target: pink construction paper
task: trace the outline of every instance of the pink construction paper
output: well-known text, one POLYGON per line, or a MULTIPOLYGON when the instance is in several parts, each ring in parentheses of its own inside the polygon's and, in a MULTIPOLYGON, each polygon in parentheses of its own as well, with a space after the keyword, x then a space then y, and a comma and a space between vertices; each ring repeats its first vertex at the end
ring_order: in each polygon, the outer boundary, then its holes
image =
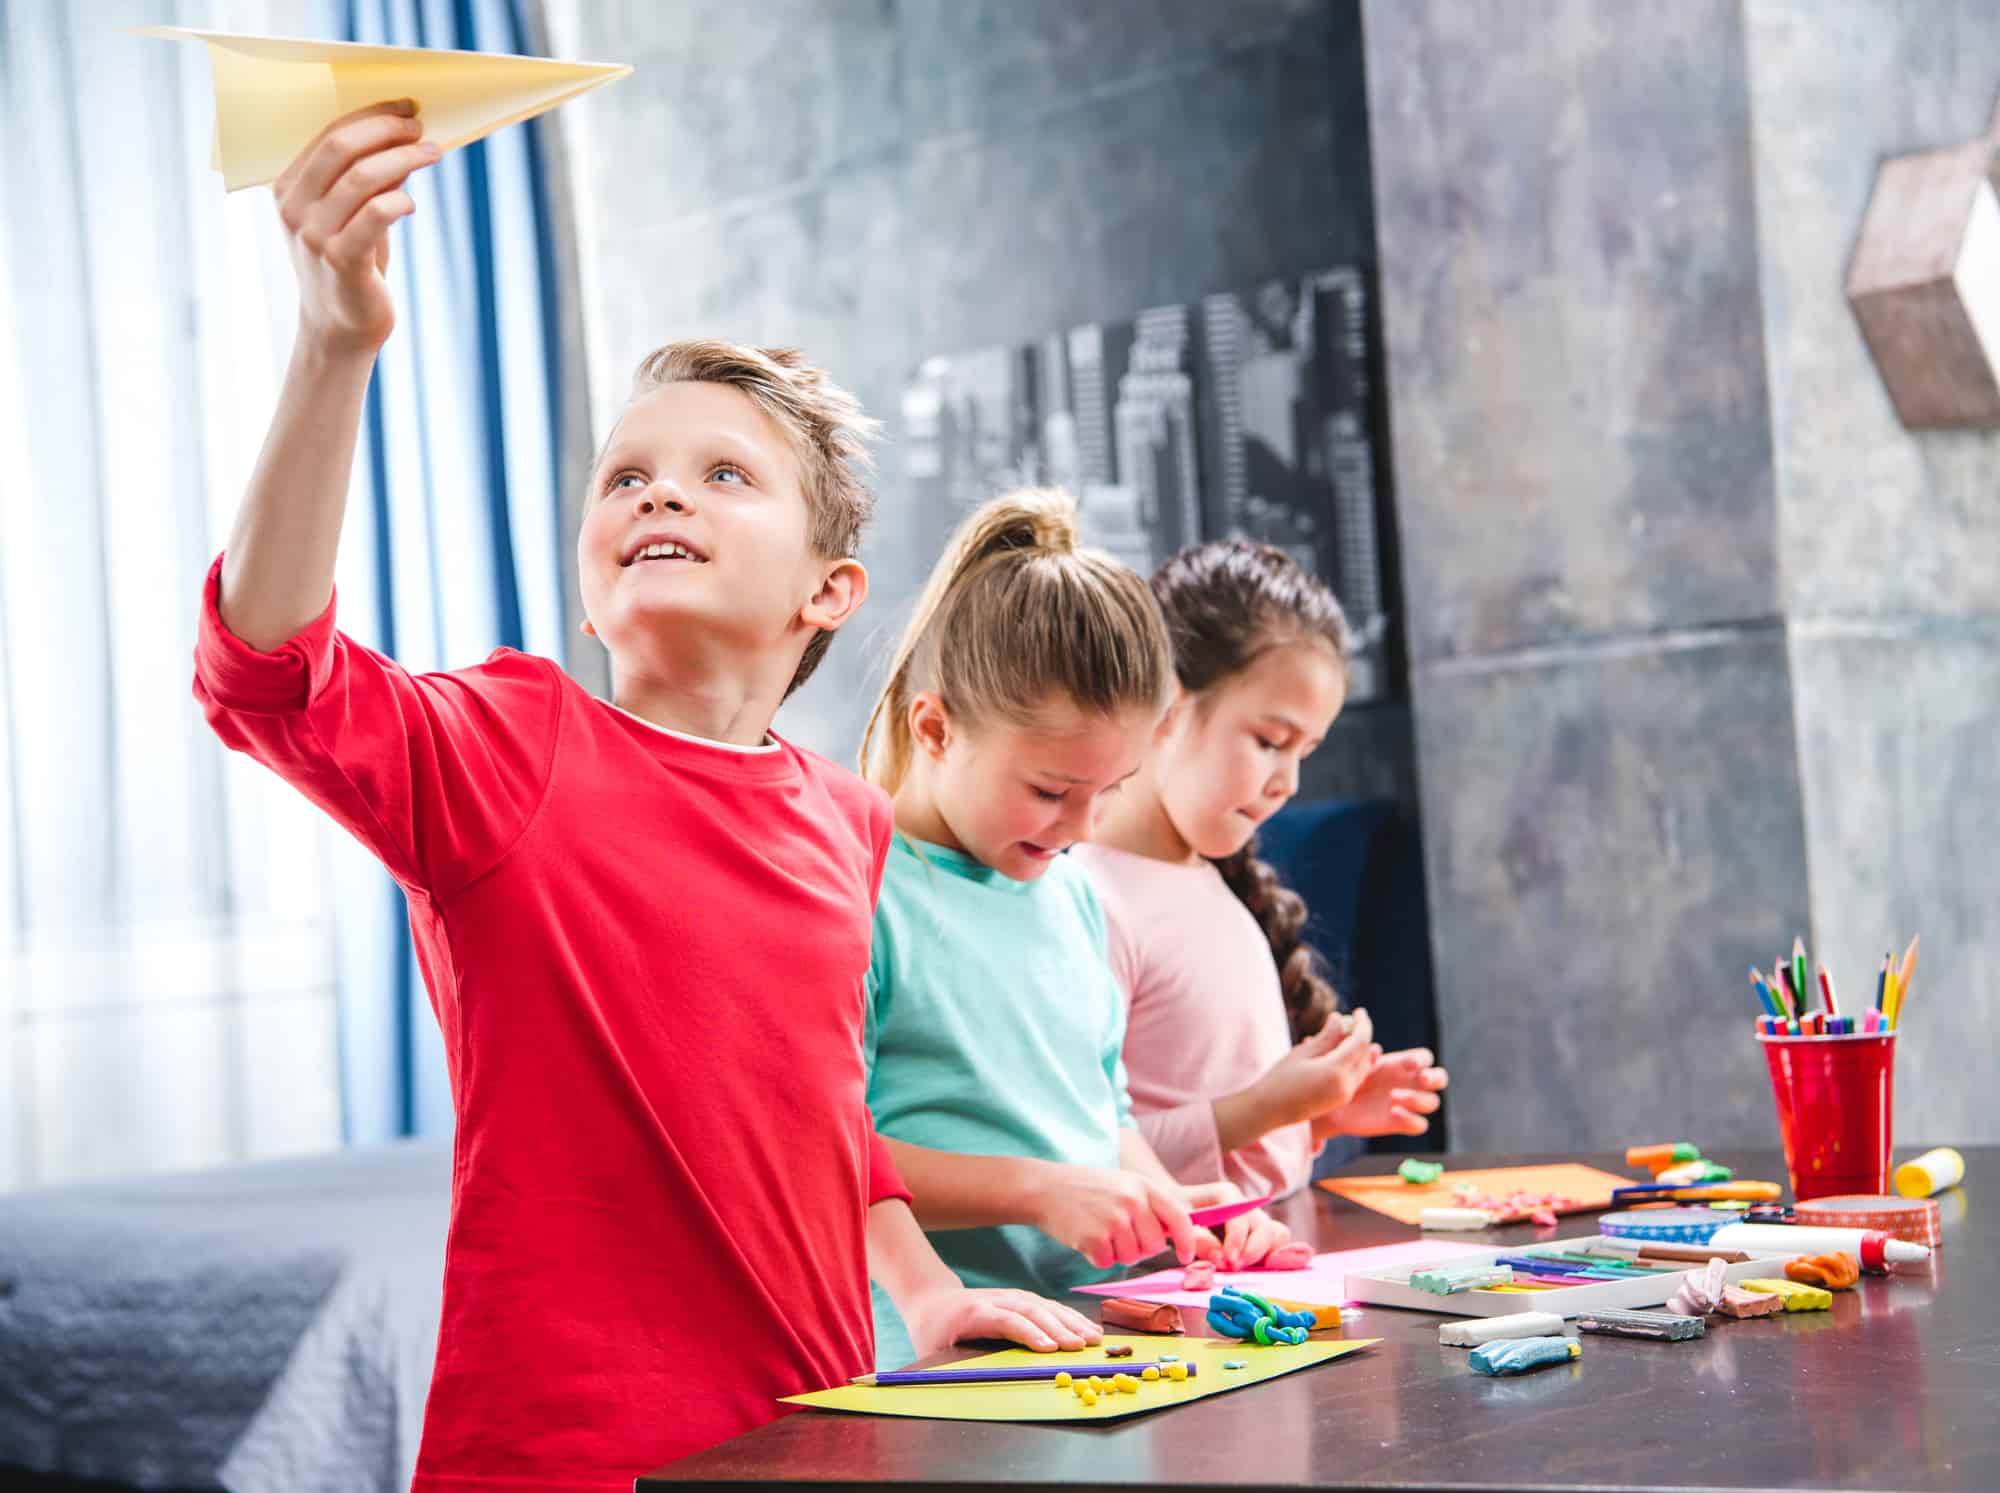
MULTIPOLYGON (((1259 1295, 1325 1305, 1346 1305, 1351 1299, 1344 1284, 1346 1272, 1362 1273, 1439 1261, 1469 1254, 1491 1252, 1493 1246, 1441 1240, 1422 1240, 1318 1254, 1310 1265, 1300 1270, 1217 1272, 1217 1285, 1234 1284, 1259 1295)), ((1086 1293, 1205 1308, 1211 1293, 1182 1290, 1179 1285, 1184 1267, 1175 1266, 1139 1277, 1077 1288, 1086 1293)))

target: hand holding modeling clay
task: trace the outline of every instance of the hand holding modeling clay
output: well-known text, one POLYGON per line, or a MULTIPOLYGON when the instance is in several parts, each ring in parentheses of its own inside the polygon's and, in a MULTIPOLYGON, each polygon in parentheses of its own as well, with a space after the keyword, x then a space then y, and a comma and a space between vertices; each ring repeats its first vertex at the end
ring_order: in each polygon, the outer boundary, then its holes
POLYGON ((1372 1039, 1372 1022, 1365 1010, 1357 1010, 1344 1022, 1332 1017, 1320 1031, 1298 1043, 1256 1082, 1255 1086, 1270 1128, 1312 1120, 1349 1103, 1362 1088, 1381 1052, 1372 1039))
MULTIPOLYGON (((1213 1259, 1219 1268, 1228 1272, 1257 1266, 1271 1253, 1288 1245, 1291 1240, 1289 1228, 1260 1209, 1226 1220, 1218 1247, 1204 1243, 1199 1252, 1204 1259, 1213 1259)), ((1186 1187, 1180 1190, 1181 1200, 1190 1211, 1242 1201, 1242 1190, 1226 1180, 1213 1183, 1186 1187)))

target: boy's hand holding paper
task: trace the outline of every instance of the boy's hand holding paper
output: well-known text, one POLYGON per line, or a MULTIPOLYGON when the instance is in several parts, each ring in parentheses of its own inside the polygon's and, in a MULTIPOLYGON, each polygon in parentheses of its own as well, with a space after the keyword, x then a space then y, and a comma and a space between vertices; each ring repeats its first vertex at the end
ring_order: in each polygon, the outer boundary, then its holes
POLYGON ((439 159, 437 144, 420 138, 422 130, 410 101, 378 104, 335 122, 278 177, 273 189, 298 282, 301 334, 323 348, 373 355, 393 330, 395 311, 383 274, 389 262, 389 226, 416 209, 403 185, 412 172, 439 159))
POLYGON ((249 36, 162 26, 132 28, 140 36, 204 42, 210 58, 216 105, 212 164, 223 173, 228 191, 274 181, 294 158, 338 120, 384 100, 415 99, 423 124, 423 137, 448 151, 546 111, 586 91, 629 74, 631 67, 506 55, 249 36))

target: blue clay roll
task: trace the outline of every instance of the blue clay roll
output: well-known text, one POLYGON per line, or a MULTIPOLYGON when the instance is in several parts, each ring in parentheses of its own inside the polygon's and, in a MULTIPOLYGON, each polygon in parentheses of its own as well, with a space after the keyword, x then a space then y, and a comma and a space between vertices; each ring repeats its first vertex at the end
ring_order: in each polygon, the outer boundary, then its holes
POLYGON ((1555 1364, 1569 1362, 1580 1355, 1580 1345, 1565 1337, 1537 1337, 1521 1339, 1499 1340, 1479 1346, 1470 1355, 1471 1366, 1475 1372, 1489 1376, 1502 1376, 1526 1373, 1555 1364))

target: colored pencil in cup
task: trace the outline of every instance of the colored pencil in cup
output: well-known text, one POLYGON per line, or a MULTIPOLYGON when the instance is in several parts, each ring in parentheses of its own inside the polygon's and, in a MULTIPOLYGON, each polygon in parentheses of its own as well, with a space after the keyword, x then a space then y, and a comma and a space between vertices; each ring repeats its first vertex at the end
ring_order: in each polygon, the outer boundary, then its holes
POLYGON ((1833 983, 1830 973, 1822 960, 1818 967, 1819 980, 1824 1006, 1828 1013, 1835 1016, 1839 1014, 1833 983))
POLYGON ((1893 989, 1891 1023, 1899 1026, 1902 1009, 1906 1003, 1909 984, 1916 962, 1917 941, 1913 938, 1901 961, 1897 963, 1890 978, 1893 989))

